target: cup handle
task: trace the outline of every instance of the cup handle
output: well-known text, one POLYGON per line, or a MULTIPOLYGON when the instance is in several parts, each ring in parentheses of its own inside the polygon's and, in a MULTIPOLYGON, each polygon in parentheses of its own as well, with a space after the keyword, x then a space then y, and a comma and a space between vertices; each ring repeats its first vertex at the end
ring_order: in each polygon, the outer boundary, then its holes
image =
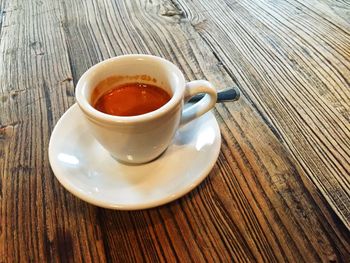
POLYGON ((198 94, 203 93, 207 94, 203 98, 194 104, 187 108, 183 110, 182 115, 180 122, 180 125, 184 125, 195 119, 199 117, 213 108, 216 102, 217 98, 217 94, 216 90, 210 82, 203 80, 197 80, 186 83, 184 98, 185 103, 190 100, 190 98, 198 94))

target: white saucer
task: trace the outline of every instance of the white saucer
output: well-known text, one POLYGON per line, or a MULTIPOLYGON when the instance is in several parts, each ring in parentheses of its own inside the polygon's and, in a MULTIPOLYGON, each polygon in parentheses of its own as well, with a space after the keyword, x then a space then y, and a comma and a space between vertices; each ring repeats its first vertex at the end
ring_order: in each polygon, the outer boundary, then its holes
POLYGON ((221 141, 220 131, 216 119, 210 111, 198 119, 179 129, 171 145, 164 154, 154 161, 141 165, 128 165, 120 163, 111 157, 107 151, 103 149, 90 133, 79 107, 75 104, 61 117, 52 133, 49 145, 49 159, 53 172, 61 184, 71 193, 85 201, 98 206, 112 209, 131 210, 150 208, 164 204, 179 198, 193 189, 207 176, 217 160, 220 149, 221 141))

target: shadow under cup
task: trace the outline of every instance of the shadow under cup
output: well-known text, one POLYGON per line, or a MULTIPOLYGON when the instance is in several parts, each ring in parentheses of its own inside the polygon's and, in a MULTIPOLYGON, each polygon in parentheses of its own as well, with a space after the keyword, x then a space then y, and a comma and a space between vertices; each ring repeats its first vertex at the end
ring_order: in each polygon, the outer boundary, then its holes
POLYGON ((185 81, 181 72, 175 65, 164 59, 157 57, 146 55, 127 55, 109 59, 93 66, 82 76, 77 85, 76 92, 76 99, 88 123, 90 131, 101 145, 116 159, 123 162, 136 164, 148 162, 156 158, 164 152, 171 142, 179 125, 183 106, 183 99, 185 88, 185 81), (141 83, 154 85, 164 89, 171 95, 171 99, 165 105, 154 111, 144 114, 130 117, 109 115, 96 110, 93 106, 98 98, 114 87, 129 83, 137 83, 141 83))

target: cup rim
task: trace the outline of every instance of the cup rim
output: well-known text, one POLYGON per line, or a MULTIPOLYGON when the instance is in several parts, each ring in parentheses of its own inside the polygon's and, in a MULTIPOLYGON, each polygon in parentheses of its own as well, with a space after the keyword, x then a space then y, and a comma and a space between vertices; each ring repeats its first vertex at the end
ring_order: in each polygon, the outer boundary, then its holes
POLYGON ((185 88, 185 80, 183 75, 179 68, 175 65, 169 61, 163 58, 157 56, 144 54, 128 54, 114 57, 104 60, 94 65, 87 70, 81 77, 78 81, 76 86, 75 97, 78 104, 81 110, 91 118, 101 121, 111 123, 128 123, 141 122, 148 121, 161 116, 173 110, 182 100, 185 88), (171 68, 171 71, 175 72, 178 77, 182 83, 177 87, 170 100, 165 104, 159 108, 153 111, 144 114, 132 116, 117 116, 104 113, 99 111, 92 106, 88 101, 84 94, 87 87, 86 83, 90 75, 94 73, 94 71, 101 67, 111 64, 124 59, 141 60, 153 60, 160 62, 166 66, 171 68))

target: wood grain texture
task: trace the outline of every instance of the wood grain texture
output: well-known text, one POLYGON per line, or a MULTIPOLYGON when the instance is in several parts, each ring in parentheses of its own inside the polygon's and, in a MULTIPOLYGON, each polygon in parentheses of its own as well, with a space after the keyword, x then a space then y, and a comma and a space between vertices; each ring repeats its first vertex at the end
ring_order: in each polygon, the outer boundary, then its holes
POLYGON ((1 56, 0 62, 1 112, 0 120, 1 178, 1 203, 0 262, 64 262, 70 259, 93 261, 104 257, 99 228, 96 222, 96 209, 70 196, 53 177, 48 161, 47 148, 50 135, 55 123, 68 107, 73 103, 74 88, 71 80, 71 72, 63 30, 59 21, 60 12, 56 2, 6 1, 4 4, 0 44, 1 56))
MULTIPOLYGON (((247 97, 280 139, 285 144, 305 173, 322 193, 346 225, 350 228, 350 83, 350 35, 349 14, 343 21, 342 16, 334 21, 328 19, 335 15, 332 6, 328 6, 326 2, 316 0, 312 5, 298 1, 275 1, 273 5, 268 1, 259 1, 255 3, 248 1, 224 1, 218 0, 185 6, 185 1, 180 7, 194 23, 200 23, 196 30, 211 47, 216 55, 224 64, 231 75, 236 77, 247 97)), ((350 8, 345 3, 343 8, 350 8)))
POLYGON ((349 210, 349 55, 349 22, 346 2, 318 1, 171 1, 144 1, 66 0, 62 1, 46 0, 28 2, 23 0, 0 0, 0 89, 0 262, 233 262, 347 262, 350 257, 349 210), (92 65, 104 59, 125 53, 147 53, 161 56, 170 60, 181 68, 188 80, 208 79, 219 89, 238 84, 243 94, 241 100, 235 103, 218 104, 214 111, 222 132, 222 147, 218 161, 205 181, 185 197, 162 207, 141 211, 128 212, 114 211, 98 208, 79 200, 63 189, 55 178, 49 166, 47 154, 48 141, 53 127, 60 117, 74 102, 74 85, 82 74, 92 65))

